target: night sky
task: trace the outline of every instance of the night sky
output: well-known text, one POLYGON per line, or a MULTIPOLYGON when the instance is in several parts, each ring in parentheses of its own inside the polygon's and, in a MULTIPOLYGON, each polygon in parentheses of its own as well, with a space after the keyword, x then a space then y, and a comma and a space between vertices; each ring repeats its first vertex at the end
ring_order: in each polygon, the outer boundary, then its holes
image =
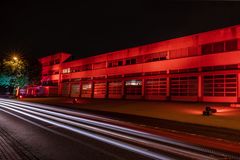
POLYGON ((77 58, 89 56, 136 46, 183 36, 201 32, 233 25, 240 24, 240 2, 184 2, 180 1, 160 2, 152 1, 148 0, 144 1, 102 1, 96 2, 92 1, 88 2, 72 2, 68 0, 63 3, 56 1, 51 1, 46 3, 38 1, 38 4, 34 1, 6 1, 0 3, 0 53, 1 55, 15 51, 28 55, 36 55, 37 58, 58 52, 65 52, 72 53, 77 58))

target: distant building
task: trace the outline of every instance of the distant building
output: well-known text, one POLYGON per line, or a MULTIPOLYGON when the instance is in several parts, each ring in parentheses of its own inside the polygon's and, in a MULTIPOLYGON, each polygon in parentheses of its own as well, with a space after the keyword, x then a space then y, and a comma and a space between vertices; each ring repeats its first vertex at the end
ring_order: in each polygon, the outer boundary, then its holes
POLYGON ((73 97, 92 98, 135 99, 158 100, 187 101, 224 102, 236 102, 240 101, 240 75, 239 71, 240 65, 240 25, 230 27, 192 35, 126 49, 81 59, 75 60, 68 60, 72 55, 65 53, 60 53, 39 59, 43 66, 42 71, 42 79, 43 95, 48 96, 55 95, 73 97))

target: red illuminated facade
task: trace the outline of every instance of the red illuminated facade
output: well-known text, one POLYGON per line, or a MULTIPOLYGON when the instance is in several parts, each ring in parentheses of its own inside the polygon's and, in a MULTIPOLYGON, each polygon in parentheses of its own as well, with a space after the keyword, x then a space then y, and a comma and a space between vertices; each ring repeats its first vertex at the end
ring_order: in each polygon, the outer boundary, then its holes
POLYGON ((240 75, 239 71, 240 65, 240 25, 230 27, 211 31, 173 39, 108 53, 81 59, 71 60, 71 55, 66 53, 60 53, 39 59, 42 64, 42 86, 44 86, 42 93, 46 96, 56 95, 72 97, 93 98, 126 99, 166 100, 179 101, 196 101, 219 102, 236 102, 240 101, 240 75))

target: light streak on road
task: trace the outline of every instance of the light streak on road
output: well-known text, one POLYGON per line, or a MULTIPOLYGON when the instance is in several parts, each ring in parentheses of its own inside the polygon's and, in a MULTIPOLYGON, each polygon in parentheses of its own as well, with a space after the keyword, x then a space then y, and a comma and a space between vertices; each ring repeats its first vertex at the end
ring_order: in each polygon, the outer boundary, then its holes
POLYGON ((106 143, 114 145, 137 153, 149 157, 156 159, 170 159, 170 157, 148 150, 142 147, 136 146, 136 144, 150 148, 158 149, 162 151, 172 153, 170 154, 185 156, 196 159, 215 159, 211 155, 221 156, 225 156, 223 153, 215 151, 215 152, 199 147, 180 142, 172 139, 133 129, 117 125, 118 121, 111 120, 109 119, 94 115, 87 114, 79 112, 53 107, 46 105, 14 101, 10 100, 0 99, 2 109, 9 113, 9 111, 18 113, 50 124, 90 137, 106 143), (92 134, 90 131, 96 132, 92 134), (108 122, 115 122, 112 124, 108 122), (160 144, 159 142, 163 143, 165 144, 160 144), (171 146, 165 145, 170 144, 171 146))

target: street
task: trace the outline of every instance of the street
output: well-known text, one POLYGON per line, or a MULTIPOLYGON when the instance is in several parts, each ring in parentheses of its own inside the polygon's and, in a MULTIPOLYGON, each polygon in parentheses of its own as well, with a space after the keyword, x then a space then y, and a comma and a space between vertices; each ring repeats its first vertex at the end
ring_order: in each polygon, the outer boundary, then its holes
MULTIPOLYGON (((222 158, 239 159, 238 155, 231 153, 193 145, 166 137, 149 133, 145 131, 132 128, 120 121, 114 120, 91 114, 82 113, 73 110, 60 108, 52 106, 14 101, 13 100, 1 99, 0 102, 0 128, 13 137, 19 142, 19 148, 23 148, 27 151, 24 151, 26 159, 218 159, 222 158)), ((16 156, 23 159, 22 156, 19 156, 16 150, 16 156)), ((0 157, 5 160, 4 157, 0 157)))

